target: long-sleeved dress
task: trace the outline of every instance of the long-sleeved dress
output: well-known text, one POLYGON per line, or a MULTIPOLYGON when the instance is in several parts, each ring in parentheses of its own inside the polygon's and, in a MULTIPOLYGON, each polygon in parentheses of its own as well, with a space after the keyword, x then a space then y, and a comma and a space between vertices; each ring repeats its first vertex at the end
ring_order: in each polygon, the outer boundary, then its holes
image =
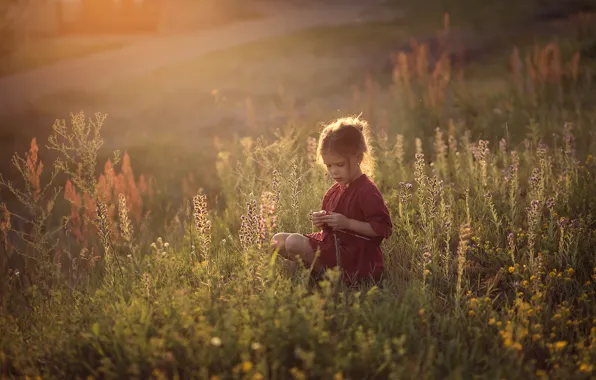
POLYGON ((326 225, 320 232, 304 234, 308 237, 313 250, 320 250, 319 258, 324 267, 332 268, 338 265, 343 271, 346 282, 352 283, 365 278, 379 279, 384 267, 383 255, 380 245, 384 238, 388 238, 392 231, 392 224, 389 212, 378 188, 366 175, 362 174, 347 186, 336 183, 328 189, 322 201, 322 210, 343 214, 348 218, 370 223, 372 228, 379 236, 375 237, 363 236, 352 231, 342 230, 334 230, 326 225))

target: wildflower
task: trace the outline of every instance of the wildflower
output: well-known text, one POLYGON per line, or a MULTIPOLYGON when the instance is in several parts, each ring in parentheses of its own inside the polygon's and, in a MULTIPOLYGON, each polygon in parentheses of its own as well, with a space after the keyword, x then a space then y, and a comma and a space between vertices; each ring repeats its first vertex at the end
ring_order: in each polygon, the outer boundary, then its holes
POLYGON ((496 321, 495 318, 490 318, 488 322, 488 323, 490 326, 495 325, 496 321))
POLYGON ((555 349, 557 350, 561 350, 563 349, 567 346, 567 342, 565 341, 557 341, 554 345, 555 349))
POLYGON ((593 365, 588 364, 586 363, 582 363, 579 368, 579 371, 582 372, 587 373, 591 373, 593 370, 593 365))
POLYGON ((222 341, 221 338, 217 337, 213 337, 210 342, 212 346, 219 347, 222 345, 222 341))
POLYGON ((243 361, 241 367, 243 372, 245 373, 250 371, 253 367, 253 363, 249 361, 243 361))
POLYGON ((200 189, 198 193, 193 198, 193 212, 195 227, 196 232, 198 233, 201 245, 205 253, 209 250, 211 243, 211 222, 208 217, 207 196, 200 189))
POLYGON ((402 167, 404 162, 404 136, 400 134, 398 134, 396 138, 395 152, 399 166, 402 167))
POLYGON ((499 142, 499 149, 501 153, 505 154, 507 150, 507 142, 505 138, 502 138, 499 142))
POLYGON ((515 268, 511 266, 508 268, 509 273, 513 273, 515 270, 515 268))
POLYGON ((128 209, 126 199, 126 198, 122 192, 119 196, 118 208, 119 212, 120 223, 121 235, 126 242, 130 243, 132 239, 133 229, 128 213, 128 209))
POLYGON ((254 342, 251 344, 251 348, 256 351, 260 350, 262 347, 262 345, 261 344, 257 342, 254 342))
POLYGON ((311 163, 315 163, 317 158, 316 154, 317 148, 317 141, 315 137, 309 136, 307 139, 307 153, 308 161, 311 163))
POLYGON ((556 205, 556 201, 555 198, 551 197, 547 199, 546 204, 547 209, 552 213, 553 212, 556 205))

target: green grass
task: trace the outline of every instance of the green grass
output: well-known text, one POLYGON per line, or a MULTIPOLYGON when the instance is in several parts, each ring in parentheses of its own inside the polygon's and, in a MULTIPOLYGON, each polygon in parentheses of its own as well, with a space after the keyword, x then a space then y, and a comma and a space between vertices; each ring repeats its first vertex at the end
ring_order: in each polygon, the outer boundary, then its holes
MULTIPOLYGON (((32 211, 34 246, 26 243, 12 230, 9 240, 28 259, 11 249, 10 261, 6 262, 0 233, 1 307, 0 374, 7 377, 80 378, 168 378, 233 379, 332 378, 341 379, 430 378, 590 378, 594 376, 596 325, 595 191, 596 187, 594 85, 586 80, 574 81, 569 72, 552 84, 534 83, 533 92, 516 90, 517 83, 504 69, 509 48, 485 58, 495 66, 477 66, 444 94, 448 102, 431 106, 425 97, 428 88, 423 79, 411 76, 411 105, 401 82, 388 83, 385 75, 375 76, 375 87, 360 87, 360 98, 351 104, 371 122, 376 165, 374 178, 385 197, 395 227, 392 236, 383 243, 386 265, 383 284, 346 289, 333 270, 318 286, 309 281, 309 270, 289 274, 270 253, 266 242, 276 232, 311 232, 307 212, 317 209, 330 181, 318 167, 312 167, 307 142, 319 132, 315 123, 337 113, 322 106, 320 114, 301 115, 262 134, 252 130, 253 137, 234 137, 233 123, 216 125, 211 133, 222 136, 216 146, 189 131, 182 136, 189 143, 182 149, 172 123, 158 132, 151 144, 137 143, 131 152, 132 168, 118 163, 107 203, 117 209, 119 192, 125 194, 128 213, 107 214, 99 208, 102 219, 84 229, 81 241, 75 233, 84 223, 74 217, 65 230, 54 231, 61 216, 81 216, 84 210, 74 211, 60 193, 50 218, 47 212, 50 192, 36 199, 34 180, 22 198, 32 211), (281 194, 273 210, 278 222, 259 233, 261 195, 281 194), (151 182, 142 190, 140 174, 156 166, 171 173, 172 180, 151 182), (184 186, 178 180, 193 167, 204 175, 184 186), (207 191, 206 205, 200 200, 186 204, 202 188, 207 191), (251 237, 260 244, 245 244, 251 237)), ((96 189, 97 176, 80 174, 101 170, 109 149, 95 151, 84 131, 84 120, 76 117, 67 129, 84 153, 60 175, 75 182, 77 192, 96 189)), ((578 71, 582 79, 593 69, 593 62, 584 59, 578 71)), ((48 173, 51 163, 44 148, 40 152, 48 173)), ((179 72, 199 78, 190 65, 179 72)), ((574 50, 561 48, 564 63, 574 50)), ((150 77, 157 84, 170 73, 150 77)), ((98 208, 86 204, 93 219, 98 208)), ((531 80, 524 70, 522 83, 531 80)), ((5 183, 2 195, 10 194, 5 183)))

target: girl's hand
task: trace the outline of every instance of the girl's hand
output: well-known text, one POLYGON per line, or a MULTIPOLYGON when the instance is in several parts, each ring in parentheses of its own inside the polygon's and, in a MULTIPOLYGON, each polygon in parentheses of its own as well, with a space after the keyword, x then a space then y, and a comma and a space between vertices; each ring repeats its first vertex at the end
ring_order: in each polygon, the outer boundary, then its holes
POLYGON ((326 215, 321 217, 321 220, 330 227, 334 229, 349 229, 350 219, 343 215, 338 213, 331 212, 326 215))
POLYGON ((325 224, 322 218, 326 213, 326 211, 321 211, 317 212, 313 212, 311 218, 314 225, 319 228, 322 228, 325 224))

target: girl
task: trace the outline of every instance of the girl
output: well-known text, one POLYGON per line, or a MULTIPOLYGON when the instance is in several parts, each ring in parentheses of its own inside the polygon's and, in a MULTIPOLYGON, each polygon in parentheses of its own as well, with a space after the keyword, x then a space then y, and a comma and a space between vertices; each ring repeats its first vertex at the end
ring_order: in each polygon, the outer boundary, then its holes
POLYGON ((325 165, 329 174, 336 182, 327 191, 322 201, 322 211, 312 214, 312 221, 315 226, 321 228, 320 232, 305 234, 278 233, 273 237, 272 246, 277 249, 280 255, 289 260, 298 259, 308 266, 312 265, 315 271, 320 274, 326 269, 338 266, 342 269, 345 281, 349 284, 365 278, 372 278, 378 282, 383 269, 383 257, 380 245, 383 239, 391 236, 392 224, 389 213, 379 189, 363 172, 363 168, 370 172, 373 163, 368 144, 368 124, 357 117, 348 117, 339 119, 326 126, 320 136, 317 152, 318 160, 325 165))

